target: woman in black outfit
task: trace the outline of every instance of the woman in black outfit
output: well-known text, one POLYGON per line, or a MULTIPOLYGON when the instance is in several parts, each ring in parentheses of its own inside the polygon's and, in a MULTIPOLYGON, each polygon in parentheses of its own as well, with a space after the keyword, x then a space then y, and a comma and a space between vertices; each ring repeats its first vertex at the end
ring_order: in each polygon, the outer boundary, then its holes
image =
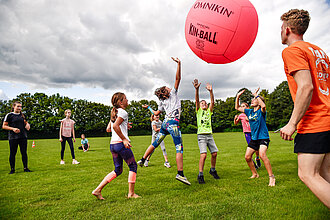
POLYGON ((9 160, 11 168, 10 174, 15 173, 15 158, 19 144, 20 150, 22 156, 22 160, 24 168, 24 172, 32 172, 28 168, 27 163, 28 165, 27 150, 27 131, 30 130, 30 124, 25 120, 25 116, 21 113, 22 105, 20 102, 16 101, 12 104, 11 112, 5 116, 2 128, 9 131, 8 136, 10 148, 10 153, 9 160))

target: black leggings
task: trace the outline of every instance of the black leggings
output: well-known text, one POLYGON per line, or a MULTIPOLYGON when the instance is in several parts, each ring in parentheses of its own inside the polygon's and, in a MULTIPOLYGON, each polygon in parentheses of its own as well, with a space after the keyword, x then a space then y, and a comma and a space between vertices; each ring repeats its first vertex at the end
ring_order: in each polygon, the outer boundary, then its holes
POLYGON ((27 168, 28 161, 27 154, 27 139, 25 138, 21 139, 15 139, 9 140, 10 150, 10 154, 9 159, 10 165, 12 170, 15 170, 15 159, 18 147, 19 144, 20 148, 20 151, 22 156, 22 160, 24 168, 27 168))
POLYGON ((74 149, 73 144, 72 137, 66 137, 62 136, 61 149, 61 160, 63 160, 64 156, 65 147, 66 141, 68 142, 71 152, 72 159, 75 159, 74 149))

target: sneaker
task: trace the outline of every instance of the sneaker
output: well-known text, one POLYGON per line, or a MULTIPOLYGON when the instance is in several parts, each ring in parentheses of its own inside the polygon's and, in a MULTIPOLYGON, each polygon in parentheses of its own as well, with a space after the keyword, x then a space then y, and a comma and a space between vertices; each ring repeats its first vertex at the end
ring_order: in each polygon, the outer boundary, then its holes
POLYGON ((178 174, 176 175, 176 179, 183 183, 187 185, 191 185, 191 184, 187 179, 187 178, 178 174))
POLYGON ((143 164, 142 160, 140 160, 136 163, 141 167, 143 167, 144 163, 143 164))
POLYGON ((218 175, 216 170, 212 172, 210 169, 209 173, 216 179, 220 179, 220 177, 218 175))
POLYGON ((145 167, 148 167, 149 160, 146 160, 144 164, 145 167))
POLYGON ((258 169, 259 168, 257 164, 255 163, 253 159, 252 160, 252 161, 256 169, 258 169))
POLYGON ((201 184, 205 184, 204 177, 203 175, 198 175, 197 179, 200 185, 201 184))
POLYGON ((14 174, 15 172, 15 170, 11 170, 9 174, 14 174))
POLYGON ((260 159, 255 159, 256 163, 259 169, 261 166, 261 164, 260 159))
POLYGON ((24 168, 24 172, 33 172, 27 168, 24 168))
POLYGON ((165 162, 164 165, 165 167, 170 168, 171 168, 171 166, 169 162, 165 162))
POLYGON ((62 165, 66 164, 65 163, 65 161, 61 160, 60 163, 62 165))
POLYGON ((80 164, 80 162, 78 162, 78 161, 74 159, 72 162, 72 164, 80 164))

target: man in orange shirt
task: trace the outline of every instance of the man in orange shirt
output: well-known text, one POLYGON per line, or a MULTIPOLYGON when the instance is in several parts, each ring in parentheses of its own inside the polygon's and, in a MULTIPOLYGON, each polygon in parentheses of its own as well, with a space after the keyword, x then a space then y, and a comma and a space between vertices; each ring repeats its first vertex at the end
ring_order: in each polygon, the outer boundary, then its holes
POLYGON ((281 29, 281 35, 282 43, 289 46, 281 52, 284 63, 284 67, 292 97, 294 101, 294 108, 290 119, 287 125, 280 130, 281 137, 285 140, 293 140, 292 136, 297 128, 297 134, 294 141, 294 152, 298 154, 298 174, 300 178, 318 198, 318 199, 330 209, 330 97, 329 93, 330 83, 330 65, 329 58, 322 49, 303 40, 303 35, 308 27, 310 19, 309 13, 304 10, 293 9, 280 16, 283 23, 281 29))

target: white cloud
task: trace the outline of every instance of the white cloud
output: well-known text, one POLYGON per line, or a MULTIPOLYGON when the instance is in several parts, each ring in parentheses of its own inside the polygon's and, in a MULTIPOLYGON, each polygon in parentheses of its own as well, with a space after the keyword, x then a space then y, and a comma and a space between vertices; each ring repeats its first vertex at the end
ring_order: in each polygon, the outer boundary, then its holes
MULTIPOLYGON (((280 36, 280 15, 292 8, 301 8, 306 9, 310 12, 312 19, 304 39, 319 46, 326 52, 330 53, 330 13, 329 4, 324 0, 279 0, 275 1, 251 0, 256 8, 259 18, 259 30, 255 43, 247 54, 242 58, 234 63, 223 65, 214 65, 205 63, 192 53, 185 41, 184 32, 185 19, 193 2, 186 0, 177 1, 131 0, 122 1, 104 0, 88 1, 84 0, 62 1, 56 0, 52 1, 37 0, 33 1, 0 1, 0 73, 1 81, 26 84, 38 88, 64 88, 80 85, 91 88, 97 87, 113 91, 120 90, 131 95, 131 99, 152 99, 154 89, 163 85, 173 86, 176 64, 169 58, 174 55, 182 60, 182 82, 180 86, 180 97, 187 99, 194 99, 194 92, 191 82, 194 78, 198 78, 203 83, 212 82, 217 99, 235 95, 236 91, 242 87, 255 88, 259 86, 271 91, 285 79, 281 57, 281 52, 285 47, 281 45, 280 36)), ((208 93, 201 90, 201 96, 207 99, 208 93)))
POLYGON ((8 100, 9 99, 5 93, 4 93, 2 89, 0 89, 0 100, 8 100))

